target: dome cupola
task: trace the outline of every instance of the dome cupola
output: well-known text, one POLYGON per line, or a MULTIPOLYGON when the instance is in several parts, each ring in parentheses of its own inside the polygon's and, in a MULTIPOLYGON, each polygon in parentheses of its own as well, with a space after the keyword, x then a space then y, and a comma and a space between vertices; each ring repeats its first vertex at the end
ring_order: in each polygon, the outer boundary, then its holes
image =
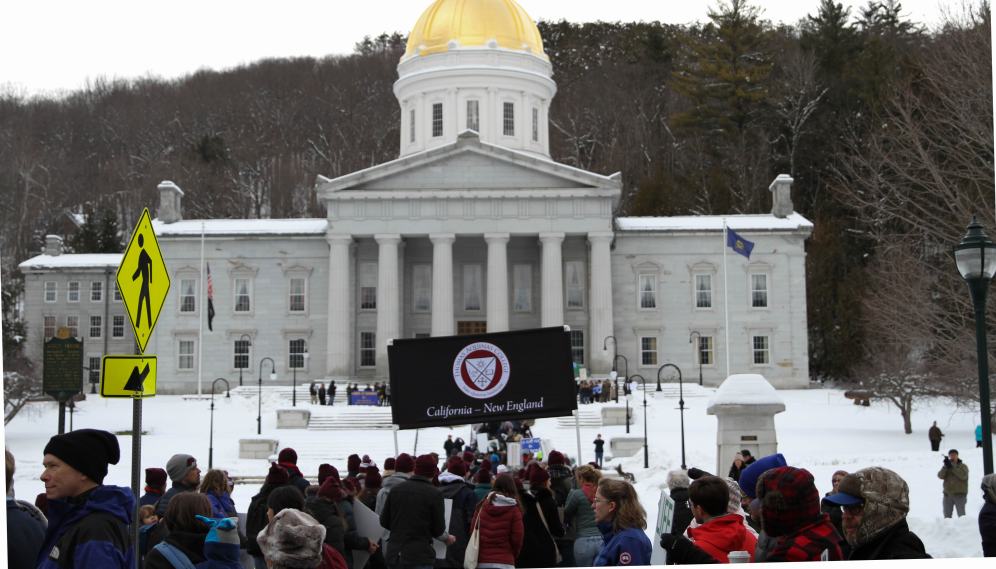
POLYGON ((548 109, 556 89, 549 60, 543 50, 543 42, 537 26, 521 6, 513 0, 436 0, 421 15, 410 34, 406 51, 398 66, 399 78, 393 88, 401 107, 401 157, 454 142, 461 131, 475 130, 483 142, 549 158, 548 129, 548 109))

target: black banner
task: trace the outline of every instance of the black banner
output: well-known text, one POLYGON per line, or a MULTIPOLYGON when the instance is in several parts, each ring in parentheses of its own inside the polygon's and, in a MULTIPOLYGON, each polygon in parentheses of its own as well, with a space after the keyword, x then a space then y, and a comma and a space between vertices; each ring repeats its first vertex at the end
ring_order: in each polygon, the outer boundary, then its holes
POLYGON ((499 333, 414 339, 396 339, 388 346, 393 422, 404 429, 571 415, 577 404, 569 334, 562 326, 499 333))

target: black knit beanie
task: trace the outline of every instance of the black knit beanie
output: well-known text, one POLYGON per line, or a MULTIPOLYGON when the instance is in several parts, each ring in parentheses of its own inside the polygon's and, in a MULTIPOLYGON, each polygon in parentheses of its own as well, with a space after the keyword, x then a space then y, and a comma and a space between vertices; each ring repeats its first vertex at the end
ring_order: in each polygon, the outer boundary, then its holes
POLYGON ((102 484, 104 478, 107 474, 108 464, 117 464, 120 459, 120 449, 116 435, 106 431, 93 429, 81 429, 69 433, 53 436, 44 449, 43 454, 51 454, 86 476, 97 484, 102 484))

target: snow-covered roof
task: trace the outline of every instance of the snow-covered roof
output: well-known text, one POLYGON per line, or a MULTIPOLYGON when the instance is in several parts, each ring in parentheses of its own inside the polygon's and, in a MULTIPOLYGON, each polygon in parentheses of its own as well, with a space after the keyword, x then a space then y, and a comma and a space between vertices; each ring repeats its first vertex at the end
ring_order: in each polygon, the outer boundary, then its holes
POLYGON ((707 404, 707 408, 717 405, 780 405, 784 406, 784 401, 774 388, 761 374, 734 374, 727 378, 710 398, 707 404))
POLYGON ((198 220, 183 220, 167 224, 157 220, 153 220, 153 227, 157 236, 200 236, 202 229, 202 223, 205 235, 238 235, 242 234, 263 235, 299 235, 304 234, 325 235, 328 225, 326 218, 318 219, 300 218, 298 219, 220 219, 198 220))
POLYGON ((728 227, 736 231, 802 230, 811 232, 814 224, 798 213, 794 212, 786 218, 779 218, 769 214, 756 215, 700 216, 648 217, 623 217, 617 218, 617 225, 620 231, 722 231, 724 217, 728 227))
POLYGON ((23 270, 40 269, 92 268, 117 268, 121 262, 124 254, 64 254, 56 256, 44 255, 38 255, 19 264, 19 268, 23 270))

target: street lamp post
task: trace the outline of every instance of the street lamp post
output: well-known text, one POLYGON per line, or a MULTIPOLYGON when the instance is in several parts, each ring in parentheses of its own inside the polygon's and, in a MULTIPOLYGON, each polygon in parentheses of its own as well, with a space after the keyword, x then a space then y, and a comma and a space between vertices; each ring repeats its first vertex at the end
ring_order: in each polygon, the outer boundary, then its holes
POLYGON ((639 375, 633 375, 631 379, 639 378, 643 386, 643 397, 644 419, 644 468, 649 469, 649 457, 647 433, 647 409, 646 392, 645 379, 639 375))
POLYGON ((615 337, 610 335, 603 340, 603 356, 608 356, 607 343, 608 339, 613 339, 613 347, 612 372, 616 372, 615 378, 613 377, 615 388, 615 403, 618 403, 618 396, 619 392, 618 387, 618 379, 616 363, 617 353, 617 341, 615 337))
POLYGON ((291 354, 291 364, 293 372, 292 389, 292 406, 296 408, 296 370, 300 367, 304 367, 304 362, 308 357, 308 349, 304 339, 299 338, 295 341, 304 343, 303 346, 303 353, 299 354, 291 354), (298 356, 302 357, 299 365, 295 358, 298 356))
MULTIPOLYGON (((628 377, 628 361, 626 357, 622 355, 616 355, 613 359, 613 368, 614 372, 617 369, 616 364, 619 358, 623 359, 624 365, 623 380, 624 378, 624 392, 628 377)), ((616 395, 615 402, 618 403, 618 397, 619 393, 618 384, 618 378, 616 381, 616 395)))
POLYGON ((212 384, 210 411, 210 424, 209 447, 209 470, 213 468, 213 424, 214 402, 215 387, 218 381, 223 381, 226 385, 226 398, 230 398, 230 387, 226 378, 216 378, 212 384))
MULTIPOLYGON (((693 348, 693 371, 696 359, 698 359, 699 369, 699 385, 702 386, 703 385, 702 374, 702 365, 701 358, 700 354, 696 354, 693 348)), ((690 333, 689 343, 692 344, 693 342, 693 336, 697 335, 701 345, 701 335, 698 331, 694 331, 690 333)))
POLYGON ((271 364, 270 380, 276 380, 275 363, 273 359, 269 357, 263 357, 260 362, 260 368, 258 384, 259 388, 259 398, 257 424, 257 434, 261 436, 261 398, 262 376, 262 366, 265 360, 269 360, 271 364))
POLYGON ((969 287, 975 313, 981 416, 981 423, 983 431, 983 466, 985 475, 993 473, 993 457, 988 369, 988 358, 985 315, 988 288, 996 270, 996 245, 984 233, 982 225, 973 214, 973 222, 967 226, 968 232, 961 242, 953 247, 958 271, 969 287))
POLYGON ((682 375, 680 369, 674 364, 669 363, 660 367, 658 371, 658 383, 660 380, 660 375, 663 370, 670 367, 674 369, 677 374, 679 386, 679 407, 680 413, 681 435, 682 461, 682 470, 687 470, 685 459, 685 446, 684 429, 683 414, 684 408, 682 375))
MULTIPOLYGON (((246 356, 246 368, 249 361, 249 352, 248 348, 252 346, 251 340, 251 336, 248 334, 243 334, 240 338, 240 342, 243 339, 248 338, 247 343, 245 347, 246 351, 245 358, 246 356)), ((243 383, 243 366, 239 366, 239 386, 242 387, 243 383)))

